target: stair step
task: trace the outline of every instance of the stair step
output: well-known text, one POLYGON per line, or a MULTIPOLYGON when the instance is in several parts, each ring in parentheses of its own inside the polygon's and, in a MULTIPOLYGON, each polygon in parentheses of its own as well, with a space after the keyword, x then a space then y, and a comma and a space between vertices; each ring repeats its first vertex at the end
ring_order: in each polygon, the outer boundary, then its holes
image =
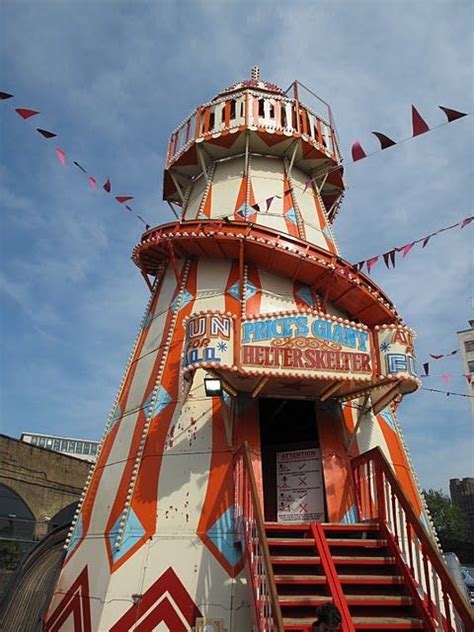
POLYGON ((267 538, 267 542, 269 545, 280 546, 300 546, 315 547, 315 539, 305 538, 267 538))
POLYGON ((354 523, 349 524, 343 523, 323 523, 322 526, 325 532, 332 531, 371 531, 375 530, 379 528, 379 522, 375 521, 374 522, 354 523))
POLYGON ((342 574, 338 576, 341 583, 364 584, 372 585, 375 584, 380 585, 403 584, 405 579, 401 576, 395 575, 358 575, 342 574))
POLYGON ((319 565, 321 562, 320 557, 312 556, 271 556, 271 561, 273 565, 283 564, 288 565, 319 565))
POLYGON ((333 560, 335 564, 360 565, 379 565, 384 564, 391 565, 395 564, 395 558, 388 556, 374 556, 366 557, 356 555, 358 556, 332 556, 333 560))
POLYGON ((358 630, 388 630, 425 629, 423 622, 421 619, 409 617, 367 617, 353 617, 352 621, 357 631, 358 630))
POLYGON ((337 546, 344 547, 342 546, 353 547, 374 547, 374 548, 387 546, 387 541, 383 539, 352 539, 330 538, 326 538, 327 542, 330 546, 337 546))
POLYGON ((275 584, 306 584, 325 585, 327 582, 326 576, 322 575, 300 575, 290 574, 286 575, 282 574, 274 575, 275 584))
MULTIPOLYGON (((424 626, 422 619, 407 617, 387 617, 383 616, 379 617, 367 617, 353 617, 352 622, 357 630, 408 630, 412 629, 423 630, 424 626)), ((283 620, 285 630, 292 630, 297 631, 309 629, 315 619, 314 617, 304 617, 300 618, 288 617, 284 617, 283 620)))
POLYGON ((390 605, 397 606, 406 606, 413 605, 414 600, 411 596, 395 595, 382 595, 365 594, 361 595, 345 595, 348 605, 386 606, 390 605))
POLYGON ((279 596, 278 600, 281 606, 319 606, 328 602, 329 597, 326 595, 286 595, 282 596, 279 596))

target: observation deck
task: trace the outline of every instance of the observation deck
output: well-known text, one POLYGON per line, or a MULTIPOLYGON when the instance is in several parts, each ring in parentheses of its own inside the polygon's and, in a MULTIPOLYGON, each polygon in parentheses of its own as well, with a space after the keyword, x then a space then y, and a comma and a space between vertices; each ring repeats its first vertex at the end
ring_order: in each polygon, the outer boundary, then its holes
POLYGON ((277 86, 255 79, 235 83, 209 102, 198 107, 178 126, 169 139, 164 180, 163 198, 182 206, 185 190, 190 182, 217 160, 238 156, 249 152, 264 156, 287 157, 295 167, 311 178, 317 178, 321 197, 328 211, 328 220, 333 221, 344 188, 342 160, 330 106, 316 95, 295 81, 286 92, 277 86), (300 101, 300 93, 304 89, 320 107, 323 113, 318 113, 300 101))

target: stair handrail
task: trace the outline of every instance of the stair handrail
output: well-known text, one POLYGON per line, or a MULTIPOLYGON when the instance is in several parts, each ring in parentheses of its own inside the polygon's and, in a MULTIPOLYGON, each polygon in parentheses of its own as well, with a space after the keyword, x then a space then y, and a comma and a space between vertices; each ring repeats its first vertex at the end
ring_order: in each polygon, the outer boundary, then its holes
POLYGON ((284 626, 274 577, 266 535, 265 526, 249 449, 248 442, 244 442, 235 454, 233 466, 234 484, 234 519, 247 559, 249 567, 249 578, 252 585, 252 592, 255 610, 255 617, 259 632, 284 632, 284 626))
POLYGON ((474 629, 474 619, 468 602, 450 575, 446 565, 432 539, 428 534, 403 491, 389 463, 380 448, 376 447, 351 459, 354 476, 360 520, 379 519, 386 527, 401 555, 400 557, 415 581, 417 589, 425 604, 429 615, 436 620, 440 630, 450 632, 462 629, 456 624, 462 622, 465 632, 469 632, 474 629), (442 600, 439 593, 441 588, 442 600))

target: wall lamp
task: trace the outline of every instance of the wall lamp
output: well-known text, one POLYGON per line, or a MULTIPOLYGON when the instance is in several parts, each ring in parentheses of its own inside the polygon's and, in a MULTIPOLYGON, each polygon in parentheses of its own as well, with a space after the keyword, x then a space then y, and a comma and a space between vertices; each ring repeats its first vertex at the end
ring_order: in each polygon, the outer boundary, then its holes
POLYGON ((211 376, 206 376, 204 379, 204 384, 205 392, 207 397, 216 397, 214 396, 221 397, 223 394, 223 388, 221 379, 211 376))

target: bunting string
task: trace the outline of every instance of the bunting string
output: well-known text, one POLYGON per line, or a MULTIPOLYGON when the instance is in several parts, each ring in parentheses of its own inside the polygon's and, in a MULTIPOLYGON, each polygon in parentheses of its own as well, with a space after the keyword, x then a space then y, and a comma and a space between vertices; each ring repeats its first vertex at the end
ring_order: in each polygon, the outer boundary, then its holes
MULTIPOLYGON (((150 226, 141 215, 136 212, 128 202, 134 200, 134 196, 128 195, 117 195, 113 197, 117 203, 123 206, 127 211, 135 216, 140 222, 144 224, 146 231, 150 226)), ((88 186, 94 191, 98 191, 98 182, 96 177, 88 173, 87 169, 75 159, 71 163, 80 170, 87 178, 88 186)), ((39 111, 27 108, 14 108, 15 111, 24 121, 40 115, 39 111)), ((65 151, 60 147, 56 147, 55 152, 59 162, 65 167, 67 166, 68 157, 65 151)), ((35 129, 44 139, 49 140, 57 137, 58 133, 39 127, 35 129)), ((112 185, 111 181, 108 177, 101 188, 106 194, 112 194, 112 185)), ((0 92, 0 101, 9 100, 14 96, 5 92, 0 92)))
MULTIPOLYGON (((378 131, 371 132, 380 143, 380 149, 367 153, 358 140, 353 143, 351 149, 352 160, 349 164, 356 162, 394 146, 462 118, 472 115, 472 113, 463 112, 443 106, 438 106, 443 112, 447 120, 439 125, 430 126, 412 104, 412 135, 396 142, 385 134, 378 131)), ((395 256, 397 252, 401 252, 404 258, 416 244, 422 242, 422 248, 426 247, 431 238, 441 232, 454 228, 460 224, 454 225, 437 231, 421 239, 358 263, 354 266, 360 271, 365 263, 369 274, 381 256, 387 268, 395 268, 395 256)), ((282 194, 273 195, 250 206, 257 213, 268 213, 274 200, 282 197, 291 192, 292 188, 283 190, 282 194)), ((137 217, 148 229, 149 225, 132 207, 129 203, 135 196, 116 195, 114 199, 128 211, 137 217)), ((87 176, 87 181, 90 188, 95 191, 97 190, 97 179, 89 173, 77 160, 72 160, 73 164, 87 176)), ((327 176, 331 172, 345 169, 341 164, 326 171, 324 175, 305 181, 304 193, 309 186, 316 185, 319 179, 327 176)), ((15 108, 15 112, 23 119, 27 120, 40 114, 39 111, 27 108, 15 108)), ((41 128, 35 130, 44 138, 49 140, 58 136, 55 132, 41 128)), ((67 166, 67 157, 65 152, 62 148, 56 147, 56 156, 63 166, 67 166)), ((112 184, 109 177, 100 188, 110 195, 112 191, 112 184)), ((10 100, 14 95, 4 92, 0 92, 0 100, 10 100)), ((474 217, 464 219, 461 228, 472 221, 474 217)))
POLYGON ((473 395, 463 394, 455 392, 448 391, 444 391, 437 389, 429 388, 425 387, 421 387, 420 390, 428 391, 430 392, 444 394, 448 397, 451 396, 458 396, 466 398, 474 398, 474 396, 473 395))
POLYGON ((396 247, 382 254, 376 255, 366 260, 362 260, 352 266, 357 271, 362 271, 365 265, 369 275, 375 266, 382 258, 388 270, 391 266, 394 270, 396 263, 396 256, 399 252, 404 259, 415 245, 421 243, 423 249, 427 246, 430 240, 441 233, 460 227, 462 229, 464 228, 474 221, 474 216, 469 216, 458 222, 447 227, 442 228, 428 235, 415 240, 402 246, 396 247))

